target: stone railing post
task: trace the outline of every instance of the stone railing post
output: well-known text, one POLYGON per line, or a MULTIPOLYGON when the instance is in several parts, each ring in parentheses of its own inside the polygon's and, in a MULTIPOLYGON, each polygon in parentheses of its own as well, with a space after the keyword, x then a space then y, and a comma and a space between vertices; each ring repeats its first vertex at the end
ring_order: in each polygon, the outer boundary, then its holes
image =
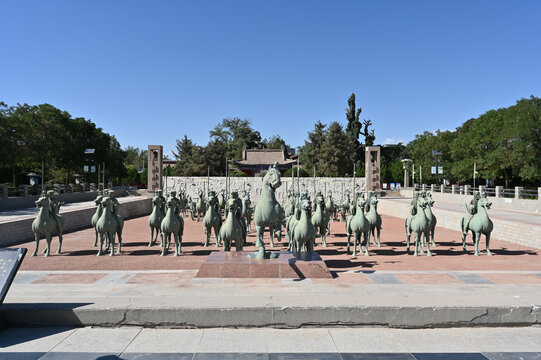
POLYGON ((515 198, 518 199, 522 199, 523 197, 522 195, 523 187, 517 187, 519 186, 515 187, 515 198))
POLYGON ((541 187, 538 187, 538 200, 541 201, 541 187))
POLYGON ((422 191, 426 191, 427 189, 427 188, 426 184, 422 184, 422 191))
POLYGON ((486 187, 487 186, 479 185, 479 192, 480 194, 484 192, 486 187))
POLYGON ((90 183, 90 190, 91 192, 95 192, 96 190, 96 184, 94 183, 90 183))
POLYGON ((445 185, 443 184, 441 185, 440 186, 440 192, 443 194, 445 191, 445 185))
POLYGON ((457 194, 457 185, 451 185, 451 193, 453 194, 457 194))
POLYGON ((8 196, 8 186, 6 185, 0 185, 0 197, 3 198, 7 198, 8 196))
POLYGON ((19 191, 21 196, 28 196, 29 188, 29 186, 27 185, 20 185, 19 187, 19 191))
POLYGON ((435 185, 433 184, 431 184, 430 190, 433 194, 435 191, 435 185))
POLYGON ((469 195, 470 193, 470 185, 464 185, 464 195, 469 195))
POLYGON ((503 186, 496 186, 495 189, 495 197, 498 198, 504 197, 503 196, 503 186))

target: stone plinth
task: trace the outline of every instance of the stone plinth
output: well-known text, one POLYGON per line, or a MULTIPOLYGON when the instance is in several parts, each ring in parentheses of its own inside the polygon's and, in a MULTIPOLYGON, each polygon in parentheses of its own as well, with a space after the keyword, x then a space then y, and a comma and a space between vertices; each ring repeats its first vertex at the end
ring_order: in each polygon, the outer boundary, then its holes
POLYGON ((317 252, 306 253, 304 252, 295 254, 291 252, 276 252, 279 257, 272 259, 257 259, 249 258, 250 252, 215 252, 210 254, 206 261, 202 264, 200 269, 196 276, 200 278, 331 278, 333 277, 326 265, 317 252))

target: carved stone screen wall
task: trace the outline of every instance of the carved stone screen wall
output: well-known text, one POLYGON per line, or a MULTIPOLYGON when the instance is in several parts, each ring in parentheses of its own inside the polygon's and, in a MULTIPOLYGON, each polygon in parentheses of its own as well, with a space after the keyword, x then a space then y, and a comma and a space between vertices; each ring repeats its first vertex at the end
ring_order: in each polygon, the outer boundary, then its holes
MULTIPOLYGON (((192 198, 196 198, 199 190, 203 190, 206 194, 209 189, 218 192, 226 189, 226 177, 193 177, 163 177, 164 190, 168 193, 172 190, 179 191, 184 188, 192 198)), ((298 186, 301 191, 307 190, 313 200, 314 190, 325 192, 332 190, 334 201, 341 201, 343 197, 343 193, 348 189, 351 194, 353 187, 353 178, 303 177, 294 179, 293 185, 296 193, 298 186)), ((261 195, 262 185, 262 177, 246 177, 242 178, 234 177, 230 177, 230 189, 238 191, 240 195, 245 190, 250 192, 250 197, 253 203, 259 201, 261 195)), ((292 189, 292 179, 289 177, 281 177, 282 185, 276 192, 276 196, 279 202, 285 199, 288 190, 292 189)), ((365 191, 365 178, 355 178, 355 187, 357 192, 365 191)))

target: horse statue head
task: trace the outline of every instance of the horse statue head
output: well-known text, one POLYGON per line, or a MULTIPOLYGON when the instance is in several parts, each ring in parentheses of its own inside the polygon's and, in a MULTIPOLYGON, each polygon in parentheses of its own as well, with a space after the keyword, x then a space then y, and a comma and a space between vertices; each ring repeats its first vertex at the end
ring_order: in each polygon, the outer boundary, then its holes
POLYGON ((38 208, 42 207, 46 209, 49 209, 50 200, 49 199, 47 196, 41 196, 37 201, 36 199, 35 203, 38 208))
POLYGON ((94 200, 95 204, 99 206, 103 199, 103 195, 98 195, 96 199, 94 200))
POLYGON ((270 190, 274 192, 277 188, 281 186, 281 176, 279 171, 276 167, 272 166, 268 168, 268 170, 263 179, 263 182, 264 186, 268 186, 270 190))
POLYGON ((485 196, 481 196, 479 200, 477 206, 479 207, 483 207, 487 210, 489 210, 492 204, 489 199, 485 196))

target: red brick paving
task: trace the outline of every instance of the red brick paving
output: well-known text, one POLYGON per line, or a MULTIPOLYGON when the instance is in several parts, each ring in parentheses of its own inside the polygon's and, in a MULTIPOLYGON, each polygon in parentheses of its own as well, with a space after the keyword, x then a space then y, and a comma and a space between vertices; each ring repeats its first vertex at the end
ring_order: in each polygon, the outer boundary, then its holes
MULTIPOLYGON (((387 270, 391 271, 410 270, 423 270, 458 271, 463 270, 516 271, 520 270, 541 271, 541 257, 538 249, 533 249, 493 239, 491 243, 492 257, 486 256, 484 238, 481 244, 481 256, 473 257, 473 247, 470 236, 468 242, 468 254, 462 253, 461 236, 460 232, 442 228, 436 228, 436 241, 439 245, 432 249, 433 257, 405 255, 405 247, 404 220, 383 215, 382 247, 369 246, 370 257, 362 255, 355 257, 346 253, 346 238, 343 223, 336 222, 331 225, 332 234, 327 239, 328 247, 324 248, 318 245, 316 249, 331 271, 360 270, 387 270)), ((172 252, 162 258, 159 246, 147 247, 150 235, 147 216, 125 221, 124 228, 122 254, 112 257, 108 255, 96 256, 97 250, 91 246, 94 240, 94 229, 88 229, 64 235, 63 254, 55 255, 59 240, 55 237, 52 244, 52 255, 46 258, 41 255, 34 257, 29 256, 34 249, 34 241, 13 247, 27 247, 29 252, 22 264, 21 270, 181 270, 185 269, 198 270, 211 251, 221 251, 212 244, 208 249, 202 246, 205 237, 202 222, 196 223, 185 217, 184 239, 181 256, 175 257, 172 252)), ((248 242, 253 245, 245 247, 245 251, 255 251, 255 230, 248 235, 248 242)), ((286 251, 285 239, 272 250, 286 251)), ((45 247, 45 240, 40 240, 40 251, 45 247)), ((268 232, 264 236, 268 245, 268 232)))

